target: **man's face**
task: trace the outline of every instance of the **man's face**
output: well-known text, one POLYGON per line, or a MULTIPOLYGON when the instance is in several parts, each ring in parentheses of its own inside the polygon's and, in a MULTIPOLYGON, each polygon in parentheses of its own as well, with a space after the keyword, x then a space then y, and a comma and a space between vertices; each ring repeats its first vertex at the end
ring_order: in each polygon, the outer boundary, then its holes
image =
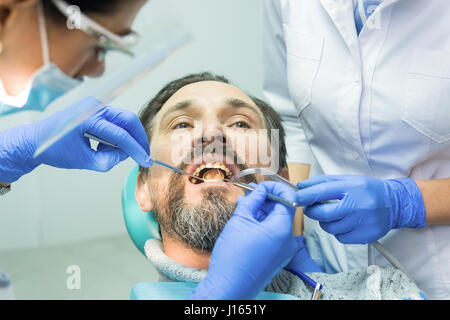
MULTIPOLYGON (((153 127, 151 141, 151 156, 205 180, 205 182, 179 174, 155 164, 150 168, 147 176, 141 176, 137 189, 136 198, 144 211, 154 210, 162 231, 196 249, 211 251, 215 241, 233 212, 239 196, 245 195, 244 191, 231 183, 222 181, 233 176, 245 168, 258 167, 273 168, 273 162, 267 130, 263 115, 254 102, 244 93, 234 86, 220 82, 206 81, 188 85, 179 90, 166 102, 153 121, 153 127)), ((258 177, 248 175, 243 182, 258 182, 258 177)))

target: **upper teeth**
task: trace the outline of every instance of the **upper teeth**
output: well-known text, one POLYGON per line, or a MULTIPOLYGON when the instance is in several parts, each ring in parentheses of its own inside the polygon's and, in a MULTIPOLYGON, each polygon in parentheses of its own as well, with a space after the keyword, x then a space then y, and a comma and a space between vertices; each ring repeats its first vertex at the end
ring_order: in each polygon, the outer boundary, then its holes
POLYGON ((194 172, 193 175, 198 176, 203 169, 208 168, 206 169, 213 168, 219 169, 224 170, 227 176, 231 176, 231 172, 226 166, 222 164, 212 163, 206 163, 208 164, 203 164, 198 167, 194 172))

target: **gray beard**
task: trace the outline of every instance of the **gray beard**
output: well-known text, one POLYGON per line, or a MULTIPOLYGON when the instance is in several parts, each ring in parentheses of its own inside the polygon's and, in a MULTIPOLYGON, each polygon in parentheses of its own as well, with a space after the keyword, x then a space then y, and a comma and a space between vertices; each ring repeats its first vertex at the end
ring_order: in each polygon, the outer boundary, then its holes
POLYGON ((203 201, 198 205, 193 205, 186 203, 184 193, 185 187, 181 174, 173 173, 170 178, 168 190, 160 190, 152 188, 152 199, 155 206, 153 211, 161 229, 170 237, 187 245, 188 248, 201 253, 210 253, 215 243, 223 229, 235 210, 236 204, 226 199, 226 189, 219 187, 213 187, 202 189, 203 201), (155 197, 154 190, 159 197, 155 197), (161 197, 161 195, 169 195, 165 197, 161 197))

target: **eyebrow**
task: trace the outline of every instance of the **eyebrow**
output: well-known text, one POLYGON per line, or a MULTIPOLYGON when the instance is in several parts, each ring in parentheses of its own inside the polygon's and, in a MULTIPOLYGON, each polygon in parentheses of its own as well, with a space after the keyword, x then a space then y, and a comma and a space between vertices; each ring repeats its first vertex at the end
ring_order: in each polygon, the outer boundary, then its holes
POLYGON ((170 113, 171 113, 183 110, 184 109, 186 109, 192 105, 192 100, 184 100, 172 106, 166 111, 166 115, 170 113))
POLYGON ((169 116, 172 113, 185 109, 189 108, 192 104, 192 100, 184 100, 172 106, 168 109, 164 115, 161 120, 161 122, 163 122, 165 118, 169 116))
MULTIPOLYGON (((162 118, 161 121, 162 122, 172 113, 186 109, 190 107, 194 104, 192 100, 185 100, 180 102, 179 102, 168 109, 162 118)), ((254 112, 256 111, 254 106, 240 99, 236 98, 231 98, 226 100, 225 99, 225 103, 235 108, 245 108, 250 110, 254 112)))
POLYGON ((255 111, 255 107, 248 103, 240 99, 236 98, 232 98, 227 100, 226 99, 226 103, 231 106, 237 108, 245 108, 250 109, 253 111, 255 111))

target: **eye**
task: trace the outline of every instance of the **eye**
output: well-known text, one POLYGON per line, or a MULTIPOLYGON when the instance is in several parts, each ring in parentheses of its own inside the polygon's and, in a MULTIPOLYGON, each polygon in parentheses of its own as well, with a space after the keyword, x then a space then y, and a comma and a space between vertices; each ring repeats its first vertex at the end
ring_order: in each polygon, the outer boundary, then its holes
POLYGON ((181 123, 180 123, 175 126, 174 129, 184 129, 191 128, 193 127, 189 124, 185 122, 181 123))
POLYGON ((251 128, 250 127, 246 122, 240 121, 235 123, 231 126, 233 127, 247 129, 251 128))

